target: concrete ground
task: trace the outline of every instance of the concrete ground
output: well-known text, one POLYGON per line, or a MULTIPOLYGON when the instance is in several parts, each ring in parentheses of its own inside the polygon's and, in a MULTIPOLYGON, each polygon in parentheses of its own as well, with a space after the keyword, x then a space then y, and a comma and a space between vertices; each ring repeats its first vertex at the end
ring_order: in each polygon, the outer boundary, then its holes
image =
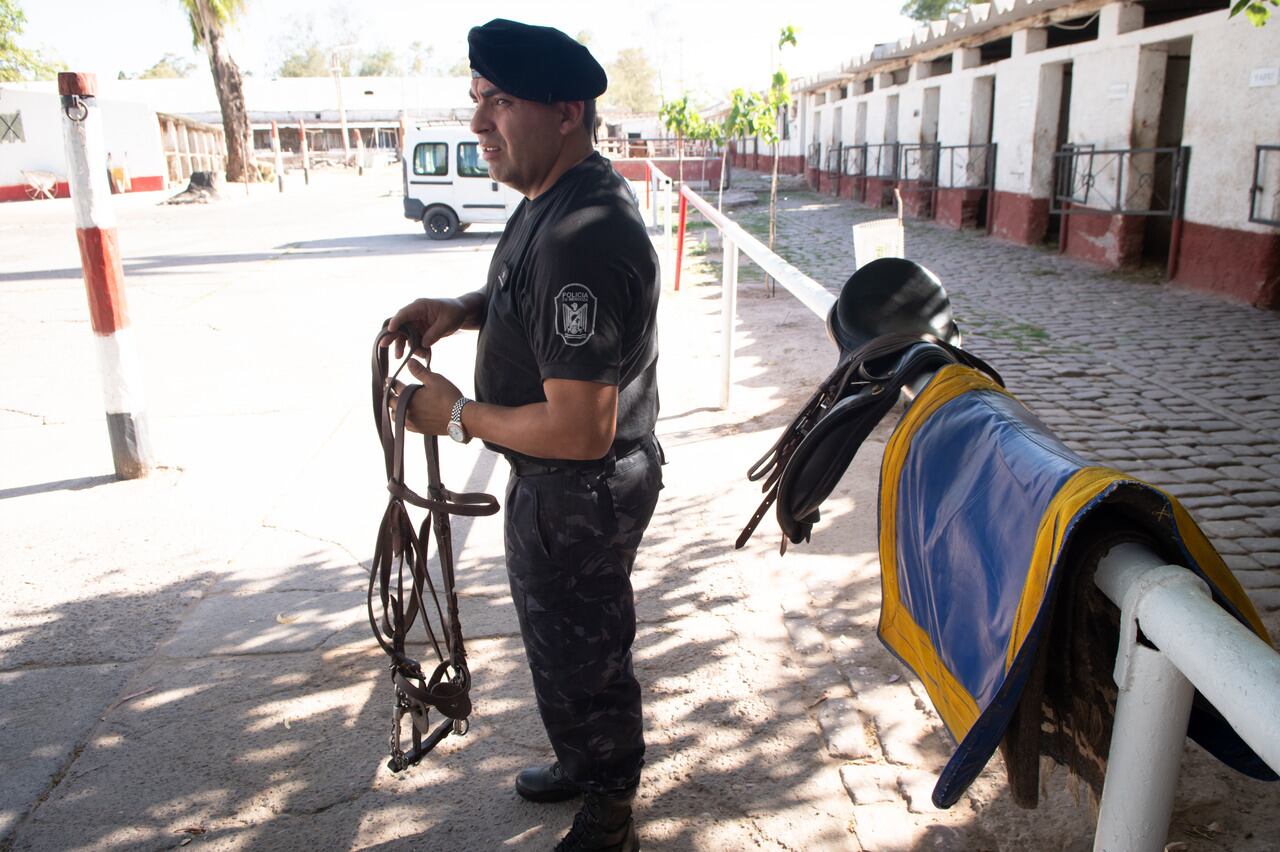
MULTIPOLYGON (((471 734, 447 741, 417 768, 397 778, 383 768, 391 709, 383 656, 369 634, 364 605, 367 566, 386 491, 368 405, 369 346, 382 319, 412 297, 468 290, 481 282, 497 231, 476 227, 449 243, 432 243, 400 215, 399 176, 385 171, 361 177, 319 172, 310 188, 234 187, 212 206, 159 207, 157 195, 116 197, 130 306, 141 353, 158 470, 147 481, 114 481, 69 204, 0 204, 0 431, 0 684, 0 849, 308 848, 547 849, 570 824, 574 805, 531 806, 509 784, 518 767, 547 760, 501 567, 500 518, 455 523, 463 620, 477 690, 471 734)), ((687 258, 684 290, 662 300, 662 422, 667 486, 634 575, 641 622, 635 656, 646 695, 648 762, 642 793, 642 841, 650 849, 1087 849, 1094 814, 1054 777, 1038 811, 1020 812, 1008 802, 997 760, 950 812, 933 812, 927 794, 951 747, 918 684, 876 641, 875 479, 887 424, 875 434, 824 511, 812 543, 779 558, 769 520, 742 552, 731 545, 759 498, 743 475, 832 365, 821 321, 783 293, 768 299, 757 283, 742 286, 733 406, 719 412, 716 248, 687 258)), ((1118 277, 969 234, 911 225, 907 249, 944 277, 973 348, 1003 371, 1011 387, 1082 452, 1127 451, 1115 464, 1180 488, 1195 513, 1227 508, 1210 532, 1277 629, 1276 508, 1277 477, 1276 316, 1118 277)), ((1276 787, 1242 782, 1189 747, 1172 839, 1191 849, 1262 849, 1280 833, 1276 787)), ((848 274, 849 223, 879 214, 796 192, 785 201, 780 251, 808 274, 835 288, 848 274)), ((446 485, 501 495, 506 465, 474 447, 443 447, 446 485)), ((473 341, 464 335, 438 346, 436 367, 468 388, 473 341)), ((759 208, 736 215, 758 226, 759 208)))

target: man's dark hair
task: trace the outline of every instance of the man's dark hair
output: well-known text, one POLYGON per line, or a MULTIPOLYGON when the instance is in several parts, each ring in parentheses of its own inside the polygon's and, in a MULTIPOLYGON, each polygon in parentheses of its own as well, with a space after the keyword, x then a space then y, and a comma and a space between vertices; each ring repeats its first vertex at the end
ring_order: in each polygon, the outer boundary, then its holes
POLYGON ((583 127, 588 130, 590 138, 594 143, 598 143, 598 133, 599 119, 597 113, 596 99, 592 98, 584 101, 584 106, 582 116, 583 127))

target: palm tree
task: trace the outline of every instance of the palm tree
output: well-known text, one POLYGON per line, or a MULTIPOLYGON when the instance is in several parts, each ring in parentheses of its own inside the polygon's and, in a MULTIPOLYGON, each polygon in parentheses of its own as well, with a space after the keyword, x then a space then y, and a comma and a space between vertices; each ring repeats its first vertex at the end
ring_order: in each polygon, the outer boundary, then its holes
POLYGON ((221 110, 227 151, 226 178, 228 182, 248 181, 247 140, 249 125, 244 99, 242 79, 238 67, 223 45, 223 36, 226 29, 244 9, 246 0, 179 0, 189 19, 195 45, 204 47, 208 57, 221 110))

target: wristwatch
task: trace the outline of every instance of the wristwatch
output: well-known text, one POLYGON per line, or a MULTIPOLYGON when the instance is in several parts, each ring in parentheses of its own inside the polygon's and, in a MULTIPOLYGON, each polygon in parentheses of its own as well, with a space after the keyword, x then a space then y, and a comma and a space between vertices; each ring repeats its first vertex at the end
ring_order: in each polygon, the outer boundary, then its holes
POLYGON ((473 401, 461 395, 453 405, 447 429, 448 436, 453 440, 460 443, 466 443, 470 441, 471 437, 467 432, 461 421, 462 411, 465 405, 473 401))

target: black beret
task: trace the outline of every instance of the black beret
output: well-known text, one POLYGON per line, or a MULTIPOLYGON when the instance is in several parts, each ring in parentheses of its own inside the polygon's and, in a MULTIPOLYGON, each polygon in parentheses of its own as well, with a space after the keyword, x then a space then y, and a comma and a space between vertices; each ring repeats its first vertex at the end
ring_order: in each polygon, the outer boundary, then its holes
POLYGON ((507 93, 522 99, 550 103, 557 101, 587 100, 600 96, 608 86, 605 72, 586 47, 555 28, 530 25, 503 19, 495 19, 483 25, 471 28, 468 36, 470 65, 475 73, 485 78, 507 93))

